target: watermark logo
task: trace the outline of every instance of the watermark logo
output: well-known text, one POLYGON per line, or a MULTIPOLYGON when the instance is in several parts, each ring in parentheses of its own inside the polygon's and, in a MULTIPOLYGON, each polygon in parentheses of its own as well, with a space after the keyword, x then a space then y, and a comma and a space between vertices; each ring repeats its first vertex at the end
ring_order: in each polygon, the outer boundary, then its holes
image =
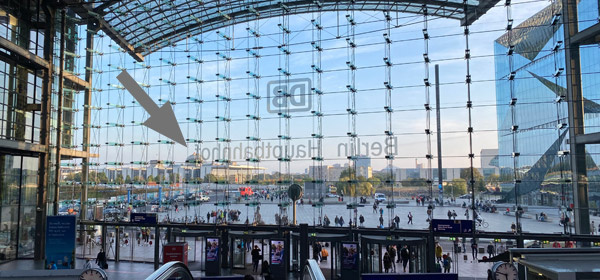
POLYGON ((287 84, 279 80, 267 82, 267 96, 268 100, 267 107, 267 111, 271 113, 288 112, 304 112, 312 110, 311 80, 307 78, 298 78, 296 79, 289 79, 287 84))

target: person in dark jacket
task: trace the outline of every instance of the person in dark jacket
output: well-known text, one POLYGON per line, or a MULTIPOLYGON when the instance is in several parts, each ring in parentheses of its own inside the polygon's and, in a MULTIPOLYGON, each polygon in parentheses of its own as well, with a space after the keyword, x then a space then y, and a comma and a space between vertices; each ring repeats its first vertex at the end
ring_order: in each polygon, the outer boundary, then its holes
POLYGON ((402 258, 403 271, 406 272, 406 268, 409 260, 410 254, 407 245, 403 245, 405 246, 401 249, 400 254, 401 260, 402 258))
POLYGON ((261 274, 265 280, 271 280, 270 266, 268 261, 264 260, 262 263, 261 274))
POLYGON ((495 247, 491 241, 487 247, 488 258, 492 258, 495 254, 495 247))
POLYGON ((253 250, 251 252, 252 259, 253 265, 253 272, 257 272, 258 270, 258 266, 261 258, 260 251, 261 251, 257 245, 255 245, 253 250))
POLYGON ((390 268, 392 263, 391 260, 390 256, 388 252, 387 251, 384 255, 383 259, 384 265, 385 273, 389 273, 390 268))
POLYGON ((102 269, 106 269, 107 265, 107 261, 105 252, 104 251, 102 247, 97 255, 96 260, 96 264, 102 269))
POLYGON ((394 245, 391 245, 388 250, 389 256, 390 254, 391 264, 391 269, 393 273, 396 273, 396 268, 394 260, 396 258, 397 252, 397 251, 394 245))

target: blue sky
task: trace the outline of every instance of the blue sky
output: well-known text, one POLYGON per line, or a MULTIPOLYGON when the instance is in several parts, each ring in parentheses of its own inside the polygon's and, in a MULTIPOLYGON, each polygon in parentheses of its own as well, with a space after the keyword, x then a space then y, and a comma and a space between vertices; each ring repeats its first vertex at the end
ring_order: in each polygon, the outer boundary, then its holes
MULTIPOLYGON (((141 161, 157 159, 181 162, 197 149, 212 150, 216 145, 214 138, 223 136, 224 124, 215 122, 215 116, 222 116, 224 101, 217 102, 216 94, 224 94, 225 82, 216 80, 216 72, 222 73, 225 65, 215 53, 224 49, 215 32, 194 36, 207 42, 201 46, 192 38, 147 56, 145 63, 151 69, 143 69, 126 54, 115 51, 108 37, 96 39, 97 50, 104 52, 102 56, 97 55, 95 68, 104 72, 94 75, 93 87, 103 91, 94 93, 94 104, 104 110, 94 110, 92 122, 104 128, 94 129, 92 142, 103 146, 91 150, 100 154, 97 163, 141 161), (127 92, 108 85, 118 83, 116 76, 121 72, 108 65, 127 68, 137 81, 150 85, 146 90, 157 103, 171 100, 185 138, 204 139, 204 144, 188 144, 188 148, 178 145, 158 144, 157 140, 165 138, 139 125, 131 125, 132 121, 142 123, 148 116, 141 107, 132 105, 132 98, 127 92), (204 59, 202 66, 188 59, 188 55, 204 59), (129 145, 131 141, 150 142, 150 146, 129 145), (190 81, 187 76, 205 80, 203 85, 190 81), (107 142, 125 143, 124 147, 106 146, 107 142), (188 97, 205 100, 203 104, 190 102, 188 97), (189 122, 186 118, 203 119, 203 124, 189 122), (105 123, 126 124, 125 128, 111 127, 105 123), (124 109, 112 107, 106 103, 125 105, 124 109), (169 65, 165 60, 176 62, 176 66, 169 65), (164 80, 173 81, 176 85, 167 84, 164 80)), ((394 42, 391 46, 392 78, 393 130, 397 138, 398 151, 394 165, 400 167, 414 167, 415 159, 426 164, 427 145, 425 133, 426 122, 423 51, 423 15, 398 14, 400 27, 392 28, 391 37, 394 42)), ((428 30, 432 38, 429 42, 430 80, 434 80, 433 64, 440 64, 442 132, 442 150, 445 167, 468 167, 467 98, 465 81, 466 65, 464 58, 465 38, 458 21, 429 17, 428 30)), ((254 39, 245 39, 248 25, 259 31, 261 50, 259 95, 266 97, 267 82, 278 80, 278 68, 284 57, 276 47, 282 43, 278 27, 281 18, 271 18, 247 24, 243 23, 223 31, 232 36, 236 50, 228 52, 233 59, 230 63, 231 128, 231 147, 247 146, 246 136, 254 136, 253 125, 245 116, 253 113, 253 101, 247 99, 246 92, 254 90, 254 81, 247 79, 246 71, 254 65, 244 49, 254 46, 254 39)), ((361 141, 373 147, 384 141, 385 122, 384 57, 384 18, 381 12, 355 12, 356 28, 356 87, 359 91, 356 95, 356 129, 361 141)), ((348 102, 347 31, 345 12, 340 12, 339 40, 336 13, 326 13, 321 17, 323 46, 322 59, 322 103, 325 164, 348 163, 344 155, 338 155, 338 148, 348 142, 348 102)), ((472 58, 471 63, 474 137, 473 152, 478 156, 481 149, 497 147, 494 71, 493 41, 504 33, 506 22, 506 10, 501 2, 471 26, 470 46, 472 58)), ((313 63, 311 19, 318 15, 304 14, 290 17, 290 71, 293 78, 307 78, 316 83, 311 67, 313 63)), ((311 134, 316 132, 315 119, 309 112, 292 113, 290 124, 291 143, 297 149, 302 145, 307 146, 311 134)), ((277 115, 267 111, 267 97, 260 100, 260 136, 265 144, 277 145, 280 121, 277 115)), ((513 1, 512 14, 516 25, 546 6, 548 2, 513 1)), ((308 158, 299 158, 297 150, 291 164, 291 172, 302 172, 313 162, 308 158)), ((373 168, 378 171, 387 165, 383 155, 375 156, 371 150, 373 168)), ((273 172, 279 169, 277 161, 272 157, 263 160, 260 165, 273 172)), ((430 87, 431 105, 435 107, 435 87, 430 87)), ((432 154, 437 154, 434 134, 432 138, 432 154)), ((431 127, 435 130, 435 114, 432 110, 431 127)), ((83 68, 84 60, 80 58, 79 67, 83 68)), ((80 129, 75 136, 82 139, 80 129)), ((479 167, 479 157, 474 164, 479 167)))

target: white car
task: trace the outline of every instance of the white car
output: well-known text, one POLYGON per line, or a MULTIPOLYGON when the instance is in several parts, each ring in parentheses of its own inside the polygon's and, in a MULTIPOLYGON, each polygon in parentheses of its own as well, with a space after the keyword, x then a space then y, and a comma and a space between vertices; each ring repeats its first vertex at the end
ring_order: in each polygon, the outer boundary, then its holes
POLYGON ((381 193, 376 193, 374 198, 376 202, 381 203, 386 201, 386 197, 385 194, 381 193))
POLYGON ((327 198, 335 198, 340 197, 336 194, 328 193, 326 195, 327 198))
POLYGON ((210 201, 210 197, 205 195, 200 195, 196 197, 196 199, 197 201, 206 202, 210 201))

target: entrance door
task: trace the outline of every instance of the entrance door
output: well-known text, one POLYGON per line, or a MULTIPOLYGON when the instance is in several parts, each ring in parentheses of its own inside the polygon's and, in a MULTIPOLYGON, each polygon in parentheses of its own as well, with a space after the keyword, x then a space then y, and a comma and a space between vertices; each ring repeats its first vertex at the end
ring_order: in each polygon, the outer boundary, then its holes
POLYGON ((381 245, 376 243, 367 243, 366 249, 367 257, 367 273, 378 273, 382 272, 381 267, 381 245))
POLYGON ((243 239, 235 238, 234 237, 232 244, 233 249, 232 250, 232 266, 233 268, 237 268, 244 269, 245 267, 246 248, 247 244, 245 243, 243 239))

